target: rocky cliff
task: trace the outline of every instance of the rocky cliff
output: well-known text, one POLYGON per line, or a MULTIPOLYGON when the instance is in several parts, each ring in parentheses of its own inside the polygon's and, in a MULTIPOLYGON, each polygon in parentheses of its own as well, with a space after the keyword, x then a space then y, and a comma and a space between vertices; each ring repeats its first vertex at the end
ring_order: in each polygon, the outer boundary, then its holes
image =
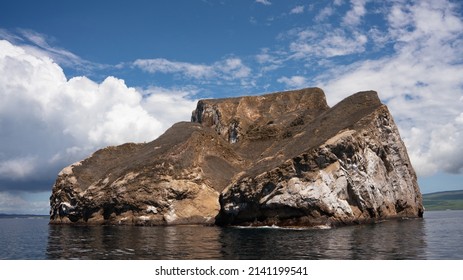
POLYGON ((50 218, 52 223, 104 223, 150 225, 185 224, 316 226, 360 223, 397 217, 420 217, 423 213, 422 200, 415 174, 396 126, 386 106, 381 103, 376 93, 371 91, 354 94, 331 108, 327 105, 323 90, 316 88, 263 95, 221 99, 201 100, 192 114, 191 122, 177 123, 156 140, 145 144, 126 144, 97 151, 88 158, 63 169, 58 176, 50 199, 50 218))

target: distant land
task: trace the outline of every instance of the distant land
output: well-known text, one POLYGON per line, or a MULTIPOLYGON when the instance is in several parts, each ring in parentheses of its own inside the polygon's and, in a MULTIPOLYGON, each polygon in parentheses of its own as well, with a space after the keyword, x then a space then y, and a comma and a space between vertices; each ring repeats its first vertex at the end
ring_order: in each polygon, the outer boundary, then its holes
POLYGON ((0 219, 5 218, 47 218, 50 216, 48 215, 42 215, 24 214, 8 214, 0 213, 0 219))
POLYGON ((427 194, 423 194, 423 203, 426 211, 447 210, 463 210, 463 190, 457 190, 455 191, 447 191, 431 193, 427 194))

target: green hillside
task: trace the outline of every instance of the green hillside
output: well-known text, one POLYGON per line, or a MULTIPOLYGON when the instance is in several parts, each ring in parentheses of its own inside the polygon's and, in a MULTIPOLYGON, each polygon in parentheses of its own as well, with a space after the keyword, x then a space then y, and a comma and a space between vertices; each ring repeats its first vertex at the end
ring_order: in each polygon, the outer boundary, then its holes
POLYGON ((458 190, 456 191, 451 191, 439 192, 427 194, 423 194, 423 202, 425 209, 429 211, 438 210, 463 210, 463 190, 458 190))

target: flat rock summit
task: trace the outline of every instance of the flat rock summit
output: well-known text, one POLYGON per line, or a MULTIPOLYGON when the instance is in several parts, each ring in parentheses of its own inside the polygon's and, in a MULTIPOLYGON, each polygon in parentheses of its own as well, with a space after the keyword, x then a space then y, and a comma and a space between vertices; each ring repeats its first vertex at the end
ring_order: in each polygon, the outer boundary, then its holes
POLYGON ((150 225, 205 224, 259 226, 268 225, 298 227, 332 226, 373 222, 378 220, 408 217, 422 217, 424 210, 416 176, 397 128, 390 113, 373 90, 354 94, 330 108, 327 104, 324 92, 317 87, 262 95, 232 98, 200 100, 192 114, 191 121, 176 123, 155 141, 141 144, 130 143, 100 149, 88 158, 64 168, 59 174, 53 187, 50 199, 50 223, 150 225))

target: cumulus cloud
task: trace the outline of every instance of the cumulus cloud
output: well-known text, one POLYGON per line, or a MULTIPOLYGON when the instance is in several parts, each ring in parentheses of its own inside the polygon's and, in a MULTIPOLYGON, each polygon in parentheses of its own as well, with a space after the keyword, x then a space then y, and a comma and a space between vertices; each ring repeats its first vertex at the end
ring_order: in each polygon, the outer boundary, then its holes
POLYGON ((431 175, 439 171, 463 173, 463 161, 461 157, 463 144, 463 125, 461 121, 463 109, 462 99, 463 93, 463 66, 462 62, 463 22, 455 10, 455 6, 443 1, 419 1, 412 4, 394 1, 384 15, 390 25, 382 36, 393 39, 395 43, 394 52, 388 56, 372 60, 361 61, 354 64, 334 69, 325 75, 318 77, 319 85, 324 88, 329 96, 328 100, 333 104, 342 99, 348 94, 362 90, 374 89, 378 90, 381 98, 386 102, 396 119, 414 165, 419 175, 431 175))
POLYGON ((207 79, 218 78, 226 80, 242 79, 248 77, 252 70, 244 64, 240 58, 229 58, 216 62, 211 65, 200 64, 196 64, 185 62, 172 61, 162 58, 156 58, 154 59, 139 59, 134 62, 133 65, 149 73, 155 73, 159 72, 162 73, 181 74, 189 78, 200 79, 207 79))
MULTIPOLYGON (((193 90, 172 90, 160 88, 137 89, 127 86, 123 80, 113 77, 108 77, 99 83, 83 77, 66 78, 61 67, 47 56, 13 44, 5 40, 0 40, 0 133, 2 141, 0 148, 0 190, 15 189, 15 183, 21 183, 42 178, 53 178, 62 167, 89 155, 93 151, 104 146, 121 144, 125 142, 141 142, 153 140, 176 121, 189 120, 195 101, 190 98, 193 90)), ((238 62, 232 60, 224 66, 225 71, 234 71, 236 76, 245 75, 236 70, 238 62)), ((51 186, 31 184, 29 188, 45 189, 51 186)))
POLYGON ((197 100, 190 99, 191 96, 197 93, 197 90, 193 88, 179 89, 169 89, 152 86, 146 89, 143 89, 144 98, 142 104, 143 108, 150 114, 156 117, 165 128, 169 125, 179 121, 189 121, 190 119, 192 110, 196 107, 197 100))

